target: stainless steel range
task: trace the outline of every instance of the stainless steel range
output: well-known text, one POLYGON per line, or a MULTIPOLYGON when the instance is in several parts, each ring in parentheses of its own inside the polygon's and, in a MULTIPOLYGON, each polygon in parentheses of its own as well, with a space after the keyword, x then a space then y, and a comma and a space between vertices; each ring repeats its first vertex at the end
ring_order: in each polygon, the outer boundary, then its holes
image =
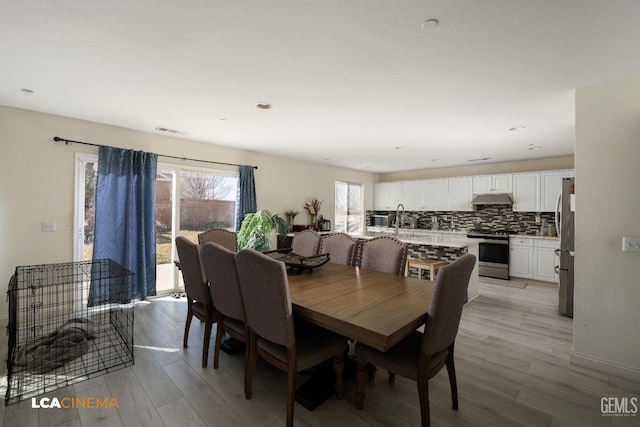
POLYGON ((479 230, 470 230, 467 235, 468 238, 477 238, 482 240, 479 244, 479 257, 478 262, 479 272, 479 276, 496 278, 509 280, 509 234, 512 233, 508 230, 498 230, 494 231, 485 229, 479 230))

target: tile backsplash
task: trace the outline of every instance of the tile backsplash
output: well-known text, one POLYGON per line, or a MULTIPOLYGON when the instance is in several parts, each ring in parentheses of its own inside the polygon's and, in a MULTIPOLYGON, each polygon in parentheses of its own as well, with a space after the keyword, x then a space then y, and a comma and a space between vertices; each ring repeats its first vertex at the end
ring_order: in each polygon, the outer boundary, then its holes
MULTIPOLYGON (((481 205, 474 211, 468 212, 448 211, 406 211, 405 215, 418 216, 418 229, 431 229, 431 216, 437 216, 439 230, 446 231, 460 231, 474 228, 503 229, 511 230, 517 234, 536 234, 544 221, 551 225, 554 221, 554 214, 550 212, 514 212, 511 206, 491 205, 481 205), (540 222, 536 222, 536 216, 540 216, 540 222)), ((370 225, 370 216, 375 211, 367 211, 367 224, 370 225)), ((374 213, 381 213, 379 210, 374 213)))

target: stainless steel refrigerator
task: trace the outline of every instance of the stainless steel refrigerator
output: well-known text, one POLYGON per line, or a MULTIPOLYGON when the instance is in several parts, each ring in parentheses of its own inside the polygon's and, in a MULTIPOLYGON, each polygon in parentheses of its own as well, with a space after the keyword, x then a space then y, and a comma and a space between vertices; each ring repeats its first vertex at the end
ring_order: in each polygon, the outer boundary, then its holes
POLYGON ((559 256, 559 264, 556 268, 559 278, 559 314, 573 318, 574 296, 574 233, 575 211, 575 193, 574 195, 575 182, 575 178, 563 178, 555 215, 556 228, 560 237, 560 248, 556 251, 559 256))

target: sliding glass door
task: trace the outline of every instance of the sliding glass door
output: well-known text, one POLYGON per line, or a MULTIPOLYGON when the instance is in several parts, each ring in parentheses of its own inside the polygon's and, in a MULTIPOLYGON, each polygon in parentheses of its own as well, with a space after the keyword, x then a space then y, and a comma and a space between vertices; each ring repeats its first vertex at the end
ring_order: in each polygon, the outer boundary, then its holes
MULTIPOLYGON (((211 169, 186 169, 178 165, 166 164, 159 164, 156 180, 156 247, 157 295, 163 295, 183 289, 182 278, 173 262, 177 259, 175 247, 175 238, 180 235, 184 236, 197 243, 198 234, 211 228, 224 228, 235 231, 236 205, 238 182, 237 172, 211 169)), ((97 155, 76 154, 76 164, 74 256, 75 261, 91 260, 93 251, 94 204, 97 163, 97 155)))

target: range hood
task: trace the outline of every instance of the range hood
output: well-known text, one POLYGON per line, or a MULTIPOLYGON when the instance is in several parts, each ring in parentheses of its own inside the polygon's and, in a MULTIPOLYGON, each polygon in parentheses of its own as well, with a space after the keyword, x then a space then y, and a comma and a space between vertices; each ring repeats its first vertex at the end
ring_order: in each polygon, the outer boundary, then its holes
POLYGON ((490 193, 486 194, 475 194, 472 200, 472 205, 476 206, 479 205, 512 205, 513 203, 512 199, 510 194, 504 193, 490 193))

